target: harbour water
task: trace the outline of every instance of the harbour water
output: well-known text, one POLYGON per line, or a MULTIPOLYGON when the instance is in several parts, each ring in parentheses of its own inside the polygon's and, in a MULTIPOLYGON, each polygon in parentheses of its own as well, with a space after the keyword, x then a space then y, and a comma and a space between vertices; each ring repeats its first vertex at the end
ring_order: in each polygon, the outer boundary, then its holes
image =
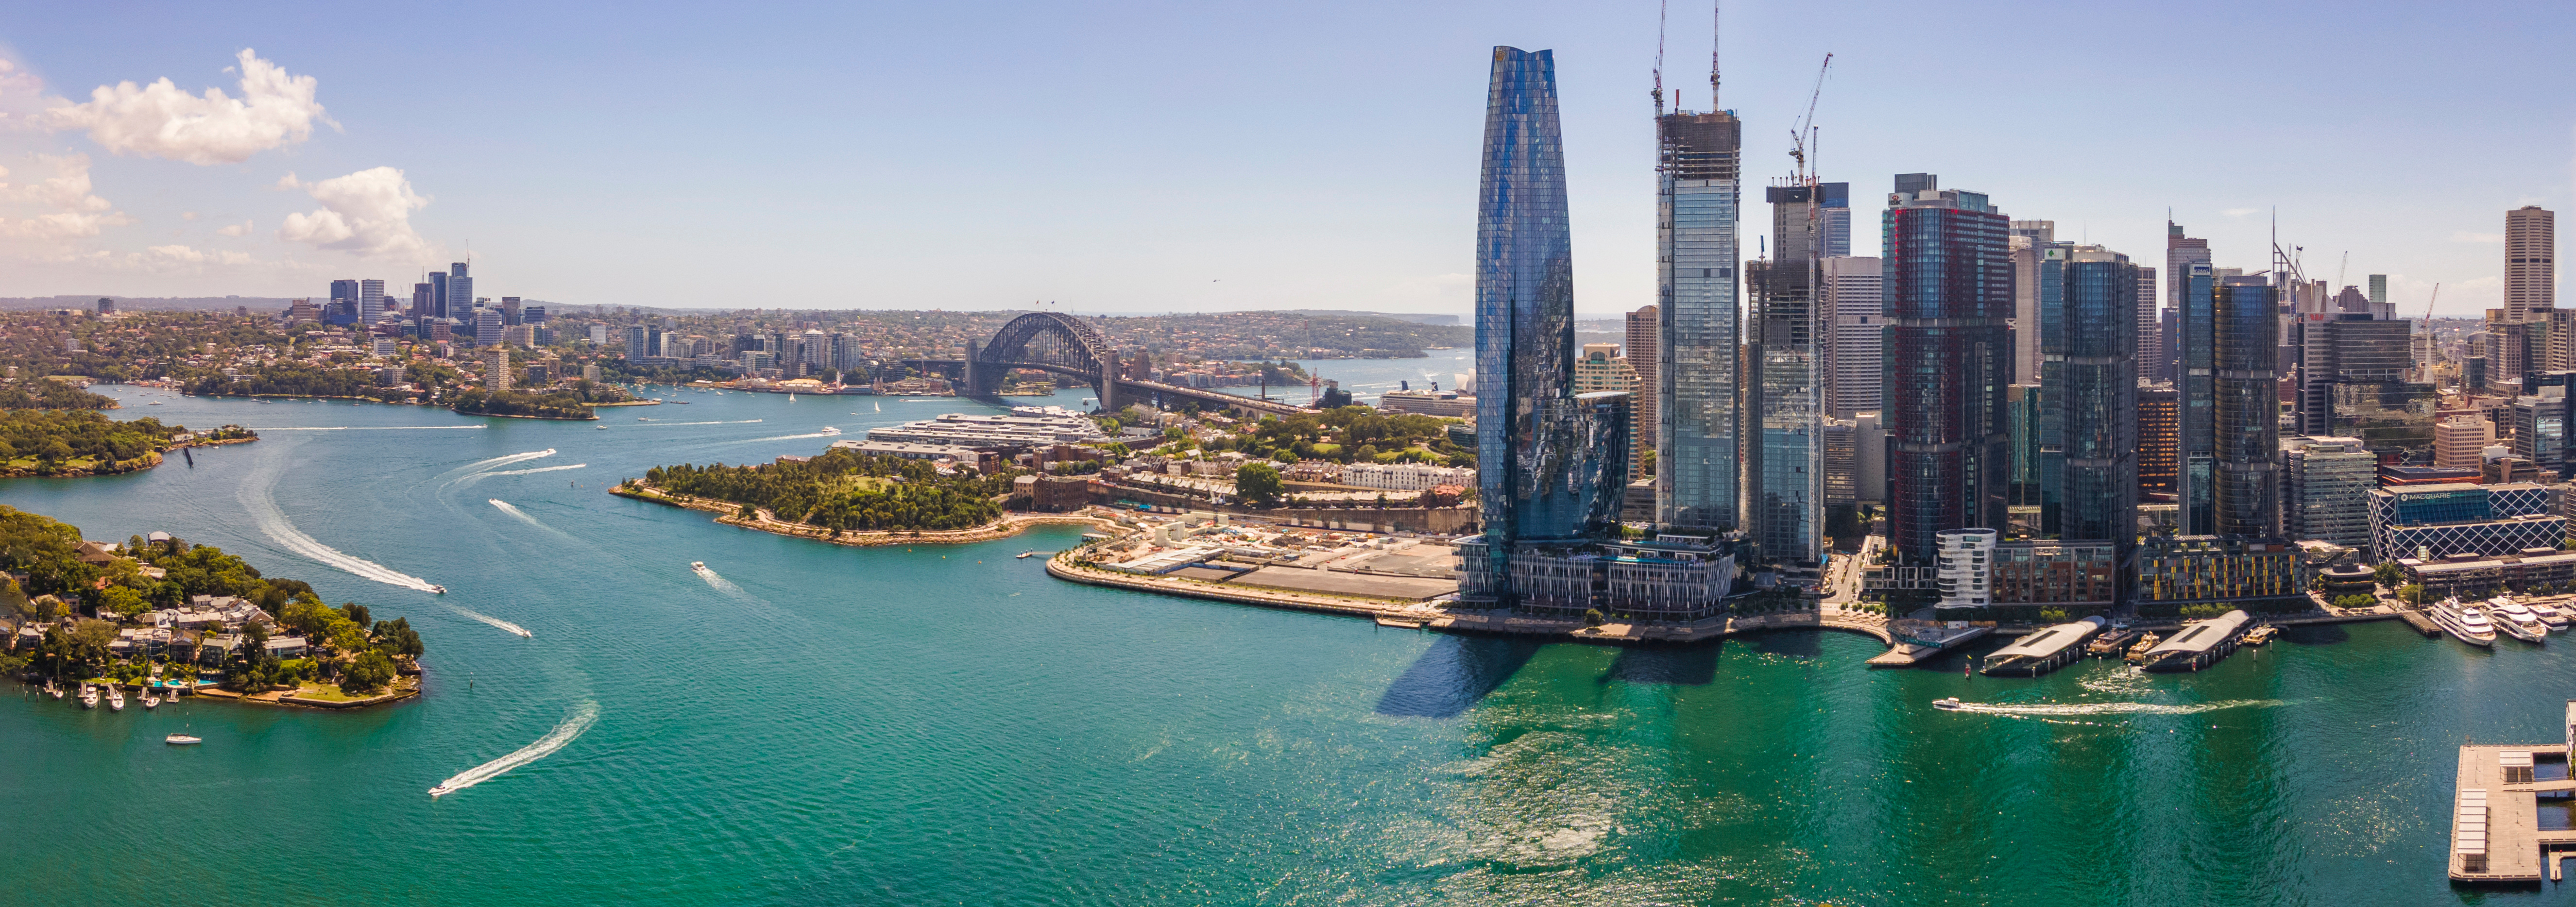
MULTIPOLYGON (((614 499, 604 488, 661 462, 752 462, 822 449, 827 424, 845 432, 975 406, 961 401, 685 393, 691 404, 607 410, 603 425, 488 419, 382 405, 192 399, 102 387, 130 402, 117 416, 262 427, 264 439, 125 477, 0 482, 0 502, 77 523, 93 539, 167 530, 418 626, 430 650, 428 695, 397 707, 336 715, 190 702, 149 712, 84 711, 16 687, 0 708, 0 813, 13 833, 0 869, 1 903, 811 904, 2119 904, 2434 903, 2461 900, 2442 879, 2452 748, 2464 740, 2549 741, 2576 680, 2576 639, 2474 650, 2389 623, 2294 631, 2197 674, 2142 675, 2090 660, 2038 679, 1963 678, 1958 654, 1914 670, 1864 670, 1879 645, 1855 635, 1786 634, 1687 650, 1633 650, 1443 636, 1352 621, 1054 583, 1017 551, 1066 545, 1066 529, 971 547, 847 549, 731 529, 698 514, 614 499), (160 737, 185 727, 205 745, 167 748, 160 737)), ((2472 899, 2560 902, 2556 888, 2472 899)))

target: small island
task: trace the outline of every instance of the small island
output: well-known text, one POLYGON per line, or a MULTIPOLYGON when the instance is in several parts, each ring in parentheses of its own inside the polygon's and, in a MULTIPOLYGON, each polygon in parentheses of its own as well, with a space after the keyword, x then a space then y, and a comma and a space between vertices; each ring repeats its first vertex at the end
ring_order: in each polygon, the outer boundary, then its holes
POLYGON ((0 477, 76 477, 126 473, 161 465, 163 452, 178 448, 255 441, 256 434, 233 424, 209 432, 195 432, 148 417, 129 421, 111 420, 100 411, 117 407, 114 399, 84 390, 63 379, 14 380, 0 386, 0 477))
POLYGON ((158 532, 117 543, 84 541, 78 528, 32 513, 0 506, 0 627, 8 633, 0 654, 0 671, 83 707, 122 709, 127 691, 139 692, 141 707, 152 708, 165 696, 192 695, 282 706, 345 708, 387 703, 417 695, 423 642, 404 617, 378 622, 363 604, 326 605, 304 581, 266 577, 239 557, 158 532))
POLYGON ((782 457, 773 463, 741 466, 684 464, 650 469, 642 479, 629 479, 610 489, 613 495, 720 514, 717 522, 779 534, 854 546, 976 542, 1008 537, 1036 524, 1094 524, 1094 519, 1077 515, 1007 511, 1024 470, 1008 470, 988 475, 969 467, 947 467, 921 460, 864 454, 838 445, 815 457, 782 457))

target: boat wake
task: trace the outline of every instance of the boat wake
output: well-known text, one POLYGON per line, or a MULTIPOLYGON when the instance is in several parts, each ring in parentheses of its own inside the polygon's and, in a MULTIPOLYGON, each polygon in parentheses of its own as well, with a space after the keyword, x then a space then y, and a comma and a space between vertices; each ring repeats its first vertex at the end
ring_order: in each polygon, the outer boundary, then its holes
POLYGON ((2279 700, 2231 700, 2183 705, 2125 702, 2021 705, 1963 703, 1953 711, 1990 714, 2012 717, 2043 717, 2047 718, 2115 715, 2186 715, 2240 708, 2268 708, 2287 704, 2279 700))
POLYGON ((449 470, 439 475, 438 479, 452 479, 470 473, 554 455, 558 451, 551 448, 544 450, 507 455, 466 464, 449 470))
POLYGON ((459 481, 463 484, 469 484, 489 477, 521 475, 586 468, 587 464, 571 464, 565 465, 513 470, 489 471, 468 475, 459 481))
POLYGON ((731 595, 742 596, 749 594, 738 586, 719 574, 711 568, 700 566, 693 569, 696 574, 714 589, 731 595))
POLYGON ((251 431, 334 431, 357 430, 479 430, 487 427, 482 425, 464 425, 460 426, 349 426, 327 427, 288 426, 280 427, 253 427, 251 431))
POLYGON ((297 554, 356 576, 386 584, 434 593, 443 592, 441 588, 421 578, 402 573, 385 566, 341 552, 322 543, 296 528, 277 506, 272 493, 276 478, 273 469, 266 475, 245 485, 239 496, 264 534, 280 545, 297 554))
POLYGON ((747 424, 763 422, 761 418, 747 420, 727 420, 680 422, 675 423, 667 422, 658 422, 652 423, 648 426, 635 426, 639 427, 663 427, 729 424, 747 424))
POLYGON ((843 433, 835 428, 826 427, 826 430, 812 433, 795 434, 748 439, 733 443, 750 443, 770 441, 820 438, 837 436, 843 433))
POLYGON ((464 790, 554 753, 570 743, 596 722, 599 710, 595 702, 583 701, 564 721, 538 740, 511 753, 453 776, 429 790, 429 794, 434 798, 464 790))
POLYGON ((488 503, 505 513, 526 522, 531 525, 543 529, 551 528, 513 505, 499 499, 487 499, 488 503))
POLYGON ((532 633, 520 625, 465 608, 451 605, 451 609, 459 615, 525 638, 532 638, 532 633))

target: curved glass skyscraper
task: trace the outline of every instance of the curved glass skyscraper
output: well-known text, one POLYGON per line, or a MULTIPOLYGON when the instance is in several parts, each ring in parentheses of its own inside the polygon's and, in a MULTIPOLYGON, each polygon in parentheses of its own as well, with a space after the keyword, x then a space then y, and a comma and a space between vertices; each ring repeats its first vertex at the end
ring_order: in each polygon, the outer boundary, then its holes
POLYGON ((1551 52, 1496 47, 1493 54, 1479 203, 1476 273, 1476 342, 1479 491, 1485 543, 1481 548, 1487 575, 1501 577, 1516 542, 1582 539, 1610 519, 1625 472, 1624 444, 1605 452, 1595 446, 1601 404, 1576 400, 1570 244, 1562 149, 1551 52))

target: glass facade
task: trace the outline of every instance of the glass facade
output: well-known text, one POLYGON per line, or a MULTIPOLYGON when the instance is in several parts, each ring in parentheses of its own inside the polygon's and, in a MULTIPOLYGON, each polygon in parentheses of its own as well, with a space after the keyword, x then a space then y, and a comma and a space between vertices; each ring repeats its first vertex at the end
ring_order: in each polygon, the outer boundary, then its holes
POLYGON ((2112 541, 2124 550, 2135 535, 2137 468, 2135 329, 2138 268, 2119 254, 2078 247, 2065 267, 2062 316, 2051 320, 2052 331, 2042 339, 2044 416, 2057 418, 2058 464, 2063 471, 2055 525, 2058 538, 2073 541, 2112 541))
POLYGON ((2263 276, 2230 277, 2214 294, 2214 353, 2216 366, 2213 381, 2216 473, 2213 502, 2218 536, 2270 536, 2276 533, 2280 485, 2277 461, 2279 402, 2277 362, 2279 325, 2274 290, 2263 276))
POLYGON ((2004 525, 2009 462, 2005 399, 2012 349, 2008 320, 2014 303, 2007 248, 2008 222, 1981 194, 1932 189, 1929 175, 1904 175, 1882 218, 1883 290, 1888 321, 1886 410, 1889 421, 1891 541, 1905 559, 1928 560, 1937 549, 1936 535, 1945 530, 2004 525))
POLYGON ((1737 393, 1742 338, 1737 285, 1740 122, 1731 113, 1673 113, 1658 118, 1658 239, 1660 363, 1657 372, 1657 522, 1674 527, 1726 530, 1738 527, 1741 408, 1737 393))
POLYGON ((2215 410, 2213 401, 2215 277, 2202 248, 2204 260, 2189 262, 2178 282, 2181 338, 2179 344, 2181 368, 2179 416, 2181 427, 2181 534, 2186 535, 2215 534, 2215 410))
POLYGON ((1751 482, 1746 495, 1746 526, 1765 560, 1803 564, 1817 562, 1821 545, 1818 505, 1822 498, 1822 452, 1818 443, 1823 405, 1817 342, 1820 332, 1816 301, 1818 241, 1822 215, 1815 186, 1769 186, 1765 195, 1773 210, 1773 258, 1750 266, 1746 283, 1754 293, 1747 353, 1756 368, 1755 380, 1745 388, 1746 409, 1758 423, 1744 456, 1745 474, 1751 482))
MULTIPOLYGON (((1571 266, 1563 160, 1551 53, 1497 47, 1493 55, 1478 218, 1476 314, 1478 484, 1485 537, 1483 568, 1491 576, 1505 576, 1515 543, 1586 538, 1614 514, 1625 475, 1627 393, 1575 395, 1571 266)), ((1515 591, 1499 581, 1489 586, 1508 601, 1515 591)))

